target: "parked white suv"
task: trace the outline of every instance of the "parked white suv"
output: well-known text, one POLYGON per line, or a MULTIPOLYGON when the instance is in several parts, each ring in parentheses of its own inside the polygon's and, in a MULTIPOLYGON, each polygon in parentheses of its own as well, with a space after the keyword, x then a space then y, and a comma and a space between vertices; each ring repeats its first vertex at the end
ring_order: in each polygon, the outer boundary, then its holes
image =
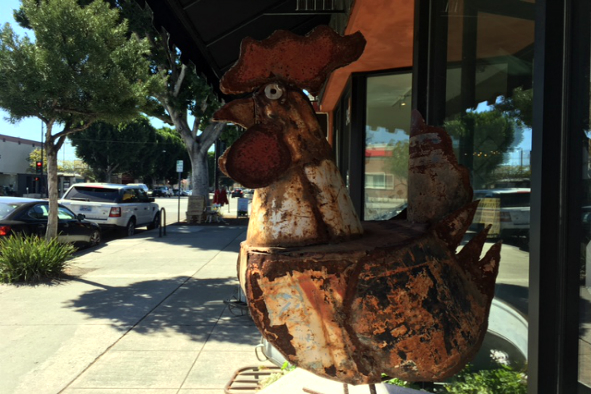
POLYGON ((493 226, 489 235, 499 235, 503 237, 522 236, 529 237, 530 223, 530 196, 531 192, 530 188, 501 188, 499 189, 478 190, 474 191, 474 199, 480 200, 479 206, 474 218, 474 227, 481 227, 487 224, 492 224, 493 226))
POLYGON ((150 230, 158 227, 160 219, 159 212, 159 207, 140 185, 128 185, 104 183, 79 183, 72 186, 68 189, 60 201, 60 203, 67 207, 75 213, 85 215, 86 220, 94 222, 103 228, 114 228, 120 231, 125 235, 134 235, 136 227, 146 226, 150 230))

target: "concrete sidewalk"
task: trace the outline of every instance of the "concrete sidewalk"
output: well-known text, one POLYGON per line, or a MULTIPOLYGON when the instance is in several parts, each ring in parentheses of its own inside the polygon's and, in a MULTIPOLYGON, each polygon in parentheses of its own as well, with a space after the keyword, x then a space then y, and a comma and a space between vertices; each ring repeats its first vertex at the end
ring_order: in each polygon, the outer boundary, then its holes
POLYGON ((132 237, 114 240, 75 257, 68 272, 72 278, 60 282, 36 285, 0 285, 0 393, 63 393, 67 394, 128 393, 179 393, 220 394, 237 369, 247 366, 266 364, 257 360, 254 349, 261 337, 249 316, 234 316, 223 301, 231 298, 237 292, 236 261, 240 242, 245 238, 246 226, 198 226, 176 225, 167 227, 167 236, 159 238, 156 230, 143 232, 132 237))

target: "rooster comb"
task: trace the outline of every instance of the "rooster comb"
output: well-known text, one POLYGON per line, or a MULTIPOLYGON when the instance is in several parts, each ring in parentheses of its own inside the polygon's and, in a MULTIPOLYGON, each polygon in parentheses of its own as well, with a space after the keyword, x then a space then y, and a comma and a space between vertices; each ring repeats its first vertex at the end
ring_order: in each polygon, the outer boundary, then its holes
POLYGON ((284 30, 276 31, 266 39, 258 41, 248 37, 242 41, 239 59, 225 74, 221 80, 220 87, 222 92, 229 95, 236 94, 248 93, 269 82, 280 79, 307 91, 314 95, 318 94, 323 84, 330 73, 336 69, 347 65, 358 59, 363 52, 366 42, 363 36, 360 32, 345 36, 341 36, 328 26, 321 25, 305 36, 299 36, 284 30))

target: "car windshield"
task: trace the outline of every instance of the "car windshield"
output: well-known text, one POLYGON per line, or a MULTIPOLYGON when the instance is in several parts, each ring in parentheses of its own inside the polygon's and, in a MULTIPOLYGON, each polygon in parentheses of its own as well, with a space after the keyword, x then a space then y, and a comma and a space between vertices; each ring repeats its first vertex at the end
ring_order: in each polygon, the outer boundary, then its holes
POLYGON ((74 186, 64 197, 64 199, 85 201, 106 202, 118 202, 119 198, 119 189, 111 188, 100 187, 80 186, 74 186))
POLYGON ((21 204, 13 203, 0 203, 0 219, 4 219, 20 205, 21 204))
POLYGON ((531 194, 530 191, 505 191, 501 192, 492 190, 479 190, 474 192, 475 199, 491 198, 495 198, 500 199, 500 206, 503 208, 526 207, 530 207, 530 198, 531 194))

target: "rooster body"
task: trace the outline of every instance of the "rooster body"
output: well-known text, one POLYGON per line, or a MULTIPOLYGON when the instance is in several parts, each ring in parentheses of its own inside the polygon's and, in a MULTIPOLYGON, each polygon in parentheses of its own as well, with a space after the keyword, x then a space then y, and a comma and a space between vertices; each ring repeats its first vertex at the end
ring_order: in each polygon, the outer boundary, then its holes
POLYGON ((446 130, 426 126, 418 113, 413 113, 410 147, 408 215, 384 222, 360 222, 354 210, 345 184, 332 158, 332 150, 323 135, 310 102, 302 89, 316 92, 329 71, 356 59, 363 50, 364 41, 357 35, 342 38, 325 26, 302 38, 280 31, 261 43, 249 39, 243 44, 240 61, 222 79, 222 90, 230 94, 253 92, 252 98, 233 100, 215 114, 217 120, 237 123, 248 129, 220 158, 220 169, 246 187, 256 188, 246 241, 242 243, 238 268, 239 279, 247 297, 252 317, 261 332, 291 363, 325 377, 351 384, 377 383, 383 374, 411 381, 438 381, 456 374, 475 355, 484 337, 500 257, 500 244, 495 245, 480 259, 487 230, 476 236, 457 254, 457 248, 473 218, 478 204, 471 202, 472 192, 467 171, 457 164, 446 130), (319 52, 317 63, 309 57, 319 52), (286 56, 291 62, 281 62, 286 56))
MULTIPOLYGON (((283 157, 271 158, 279 163, 266 164, 273 171, 281 169, 280 173, 271 175, 274 179, 271 185, 255 189, 246 243, 255 246, 298 246, 334 242, 352 238, 362 234, 362 227, 353 207, 346 187, 332 158, 332 150, 323 135, 309 100, 301 91, 280 82, 272 82, 263 87, 251 99, 234 101, 227 111, 219 111, 216 116, 239 123, 249 129, 251 138, 234 144, 231 152, 237 152, 235 156, 241 155, 242 150, 252 151, 253 146, 264 145, 257 148, 258 159, 252 160, 251 156, 239 156, 235 165, 246 176, 260 173, 259 165, 267 158, 277 152, 283 152, 283 157), (234 117, 232 112, 242 113, 244 111, 255 113, 252 124, 245 124, 244 120, 234 117), (268 94, 270 89, 275 93, 268 94)), ((242 180, 244 186, 258 186, 259 178, 252 181, 248 178, 242 180)), ((226 156, 220 159, 226 169, 226 156)))

